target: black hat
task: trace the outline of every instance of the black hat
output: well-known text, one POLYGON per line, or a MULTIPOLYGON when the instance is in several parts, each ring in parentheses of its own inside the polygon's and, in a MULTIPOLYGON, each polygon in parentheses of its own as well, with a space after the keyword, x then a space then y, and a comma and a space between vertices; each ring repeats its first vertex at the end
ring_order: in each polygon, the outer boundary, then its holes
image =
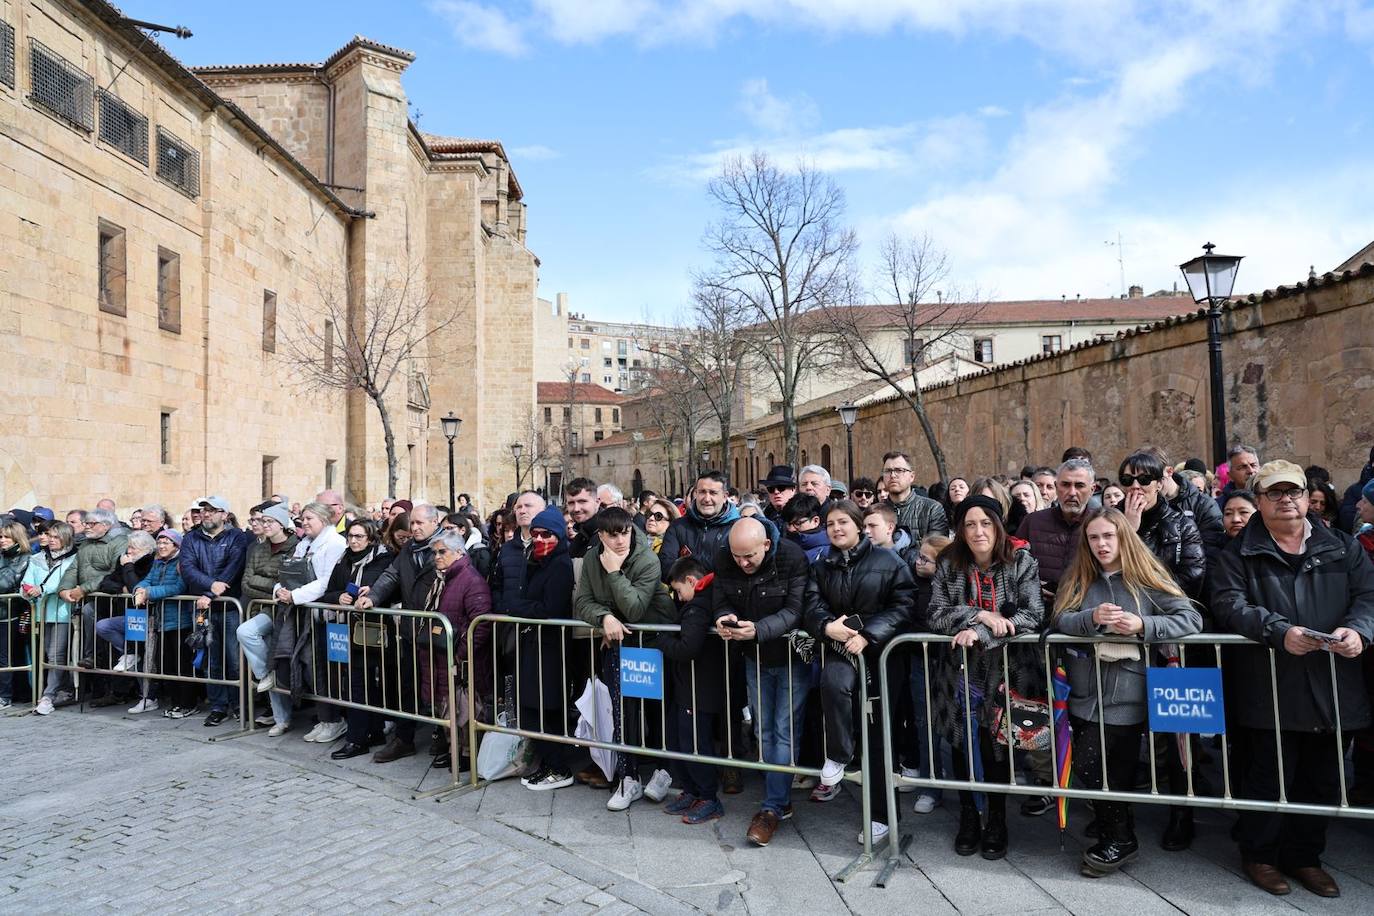
POLYGON ((796 481, 792 467, 787 465, 777 465, 772 468, 767 477, 761 482, 764 487, 772 486, 796 487, 796 481))
POLYGON ((1207 470, 1206 466, 1202 460, 1197 458, 1189 458, 1183 465, 1183 469, 1205 474, 1207 470))
POLYGON ((966 497, 955 506, 954 511, 953 527, 956 532, 961 529, 967 512, 974 507, 982 509, 991 516, 995 516, 1000 523, 1003 519, 1003 511, 1002 504, 994 498, 982 495, 971 495, 966 497))

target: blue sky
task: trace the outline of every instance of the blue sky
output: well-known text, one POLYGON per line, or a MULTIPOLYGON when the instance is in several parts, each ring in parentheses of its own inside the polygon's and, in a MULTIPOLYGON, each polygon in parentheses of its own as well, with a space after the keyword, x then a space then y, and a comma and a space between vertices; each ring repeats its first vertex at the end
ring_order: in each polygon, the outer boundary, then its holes
POLYGON ((574 310, 607 319, 668 321, 686 300, 691 270, 707 265, 701 237, 713 215, 704 187, 724 156, 761 147, 785 165, 803 157, 831 173, 847 193, 848 215, 870 258, 886 232, 929 234, 952 258, 951 286, 1000 299, 1118 295, 1118 233, 1124 242, 1125 280, 1155 290, 1178 281, 1177 265, 1210 239, 1224 252, 1245 255, 1237 290, 1260 290, 1330 269, 1374 238, 1374 110, 1374 4, 1367 0, 758 0, 465 0, 200 4, 123 0, 126 15, 192 27, 195 37, 167 44, 187 64, 320 60, 357 33, 416 52, 404 84, 426 132, 501 139, 511 154, 530 207, 529 243, 542 260, 540 295, 568 292, 574 310))

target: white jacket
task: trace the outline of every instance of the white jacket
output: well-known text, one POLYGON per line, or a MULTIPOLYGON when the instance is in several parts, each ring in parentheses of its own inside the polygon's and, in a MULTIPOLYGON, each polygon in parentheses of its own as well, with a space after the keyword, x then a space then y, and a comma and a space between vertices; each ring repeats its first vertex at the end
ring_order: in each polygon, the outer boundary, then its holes
POLYGON ((291 591, 292 603, 298 605, 316 601, 324 595, 334 568, 346 551, 346 540, 332 527, 327 526, 313 539, 307 538, 299 540, 293 553, 294 558, 309 557, 316 579, 291 591))

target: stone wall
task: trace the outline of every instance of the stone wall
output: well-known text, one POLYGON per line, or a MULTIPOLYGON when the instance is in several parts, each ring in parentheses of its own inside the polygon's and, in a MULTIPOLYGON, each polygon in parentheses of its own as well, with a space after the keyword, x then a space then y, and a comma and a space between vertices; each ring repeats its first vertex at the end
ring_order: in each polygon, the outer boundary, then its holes
MULTIPOLYGON (((1066 446, 1079 445, 1092 450, 1102 474, 1113 477, 1118 463, 1134 446, 1159 444, 1174 458, 1211 457, 1206 319, 1188 315, 1105 342, 1005 367, 926 390, 927 406, 953 474, 1016 473, 1025 464, 1055 464, 1066 446)), ((1356 479, 1374 441, 1374 333, 1374 264, 1273 291, 1228 306, 1222 322, 1228 438, 1257 446, 1263 459, 1280 458, 1326 466, 1341 487, 1356 479)), ((897 447, 911 453, 918 481, 935 480, 934 463, 913 412, 895 397, 862 409, 854 430, 856 474, 876 476, 883 452, 897 447)), ((810 461, 819 461, 823 448, 829 447, 834 476, 845 479, 845 430, 833 409, 819 409, 801 419, 800 444, 810 461)), ((757 429, 760 464, 766 473, 768 454, 784 455, 780 423, 757 429)), ((731 444, 742 455, 745 442, 741 434, 731 444)))

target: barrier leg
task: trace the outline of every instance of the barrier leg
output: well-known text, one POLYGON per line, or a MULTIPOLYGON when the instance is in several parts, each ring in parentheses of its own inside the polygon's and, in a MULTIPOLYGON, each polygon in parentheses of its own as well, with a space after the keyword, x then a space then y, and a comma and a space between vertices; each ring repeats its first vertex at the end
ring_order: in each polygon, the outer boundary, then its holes
MULTIPOLYGON (((860 702, 859 706, 860 750, 862 764, 857 774, 857 781, 861 795, 861 833, 863 841, 863 851, 836 875, 836 880, 842 883, 846 882, 873 860, 872 811, 869 771, 872 766, 869 732, 870 700, 867 684, 866 660, 860 655, 857 675, 859 682, 860 702)), ((895 820, 894 811, 890 810, 888 815, 889 821, 895 820)), ((889 839, 893 834, 894 824, 889 824, 889 839)), ((890 748, 885 748, 885 756, 890 755, 890 748)), ((822 703, 828 698, 822 696, 822 703)), ((890 765, 885 765, 890 773, 890 765)))

